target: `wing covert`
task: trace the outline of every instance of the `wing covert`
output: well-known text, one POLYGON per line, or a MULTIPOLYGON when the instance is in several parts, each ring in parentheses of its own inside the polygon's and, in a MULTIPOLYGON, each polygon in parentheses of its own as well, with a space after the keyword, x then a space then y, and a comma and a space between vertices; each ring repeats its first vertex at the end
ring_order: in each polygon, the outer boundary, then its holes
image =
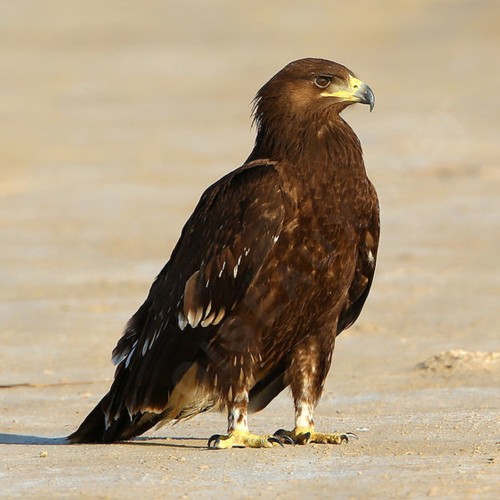
POLYGON ((160 337, 168 343, 179 334, 189 335, 191 330, 206 330, 219 325, 242 299, 249 285, 279 237, 284 218, 284 203, 278 175, 274 168, 274 162, 257 161, 247 164, 224 177, 205 191, 192 215, 183 228, 180 238, 169 260, 152 285, 148 298, 128 324, 124 334, 113 352, 113 360, 117 365, 124 361, 128 366, 132 361, 133 352, 138 351, 144 357, 160 337))

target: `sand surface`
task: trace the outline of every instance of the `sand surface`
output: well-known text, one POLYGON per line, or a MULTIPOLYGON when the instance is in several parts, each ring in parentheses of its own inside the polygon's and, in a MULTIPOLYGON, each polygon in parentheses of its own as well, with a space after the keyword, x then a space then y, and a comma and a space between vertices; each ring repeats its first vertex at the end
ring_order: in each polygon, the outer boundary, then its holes
MULTIPOLYGON (((75 1, 19 0, 0 4, 0 339, 0 386, 0 411, 0 496, 121 498, 125 497, 344 498, 499 498, 500 347, 498 318, 500 291, 500 92, 500 4, 495 0, 437 0, 329 2, 131 1, 75 1), (331 373, 315 419, 318 430, 355 431, 360 439, 337 447, 316 445, 266 450, 207 451, 206 438, 226 429, 225 415, 207 414, 179 426, 162 428, 132 442, 107 446, 67 446, 59 438, 72 432, 108 388, 114 372, 109 357, 125 323, 145 297, 152 280, 167 259, 183 225, 205 186, 242 163, 251 148, 250 101, 258 88, 288 61, 307 56, 327 57, 346 64, 373 88, 378 102, 373 113, 358 105, 344 114, 362 139, 368 171, 379 192, 382 210, 382 239, 375 283, 361 319, 338 339, 331 373)), ((292 424, 293 412, 290 397, 285 393, 249 421, 254 431, 266 433, 292 424)))

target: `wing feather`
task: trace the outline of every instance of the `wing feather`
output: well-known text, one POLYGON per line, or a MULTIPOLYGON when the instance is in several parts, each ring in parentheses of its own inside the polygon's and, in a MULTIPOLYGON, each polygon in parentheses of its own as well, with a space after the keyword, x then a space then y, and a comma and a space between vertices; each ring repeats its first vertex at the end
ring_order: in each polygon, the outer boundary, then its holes
POLYGON ((128 381, 120 384, 121 394, 115 394, 105 409, 110 419, 119 412, 120 402, 125 400, 130 415, 142 411, 163 411, 176 384, 195 361, 199 351, 213 339, 218 329, 244 297, 246 290, 261 268, 280 234, 284 218, 284 203, 278 175, 272 162, 261 161, 248 164, 229 174, 206 190, 192 215, 184 227, 170 260, 156 279, 145 302, 129 322, 124 334, 113 352, 113 359, 118 364, 115 377, 125 377, 128 381))

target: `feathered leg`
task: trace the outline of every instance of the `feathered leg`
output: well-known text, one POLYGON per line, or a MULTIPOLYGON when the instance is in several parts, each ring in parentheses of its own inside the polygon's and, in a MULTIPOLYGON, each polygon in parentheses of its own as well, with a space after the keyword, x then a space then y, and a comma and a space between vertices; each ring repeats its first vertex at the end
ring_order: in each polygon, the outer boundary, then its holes
POLYGON ((288 436, 297 444, 320 443, 339 444, 351 437, 358 438, 353 433, 319 433, 314 430, 314 410, 321 396, 326 378, 331 364, 331 359, 333 352, 333 345, 329 346, 318 344, 315 337, 309 337, 307 341, 296 347, 292 355, 292 361, 288 372, 295 408, 295 428, 291 431, 280 430, 276 431, 275 436, 280 437, 288 436), (329 352, 329 356, 325 356, 325 352, 329 352))
POLYGON ((282 446, 283 439, 272 435, 258 435, 249 432, 247 421, 248 395, 248 391, 242 389, 234 395, 228 403, 228 435, 215 435, 211 436, 208 442, 208 447, 223 449, 235 447, 268 448, 275 446, 282 446))

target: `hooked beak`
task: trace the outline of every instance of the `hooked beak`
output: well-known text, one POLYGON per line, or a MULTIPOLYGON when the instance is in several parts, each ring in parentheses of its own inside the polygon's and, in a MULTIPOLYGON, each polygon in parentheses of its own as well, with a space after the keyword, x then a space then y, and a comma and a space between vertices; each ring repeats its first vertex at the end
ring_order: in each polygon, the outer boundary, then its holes
POLYGON ((362 82, 357 91, 352 95, 360 100, 356 101, 363 104, 368 104, 370 108, 370 112, 372 111, 375 103, 375 97, 373 92, 369 86, 362 82))

